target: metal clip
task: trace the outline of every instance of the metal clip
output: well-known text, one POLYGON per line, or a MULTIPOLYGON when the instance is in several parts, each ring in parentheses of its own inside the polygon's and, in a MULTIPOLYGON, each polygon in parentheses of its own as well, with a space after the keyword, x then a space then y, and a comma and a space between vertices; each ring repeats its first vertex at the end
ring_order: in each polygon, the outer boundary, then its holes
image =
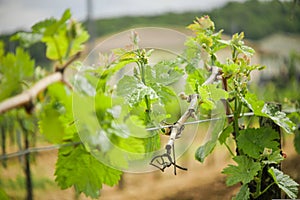
POLYGON ((164 172, 164 169, 171 166, 172 164, 174 167, 174 175, 176 175, 176 168, 178 168, 182 170, 187 170, 187 168, 182 167, 176 164, 176 162, 174 144, 172 145, 173 155, 173 160, 172 158, 170 154, 171 154, 170 149, 166 149, 167 152, 161 155, 158 155, 152 158, 151 162, 150 160, 150 165, 151 165, 159 169, 163 172, 164 172))

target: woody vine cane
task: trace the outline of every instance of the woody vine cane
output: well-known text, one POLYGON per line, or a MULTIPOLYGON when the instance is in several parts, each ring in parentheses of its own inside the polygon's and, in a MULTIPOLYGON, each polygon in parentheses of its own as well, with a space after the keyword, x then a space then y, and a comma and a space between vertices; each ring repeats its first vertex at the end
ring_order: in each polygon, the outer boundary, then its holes
MULTIPOLYGON (((180 138, 181 134, 184 129, 184 124, 187 120, 187 119, 191 117, 197 120, 197 115, 196 115, 199 96, 198 94, 193 94, 188 96, 183 93, 180 93, 179 96, 180 96, 182 100, 186 100, 190 104, 186 112, 181 116, 179 120, 172 125, 168 127, 169 133, 165 133, 166 135, 170 135, 170 136, 169 140, 165 146, 166 152, 165 154, 155 156, 151 161, 150 164, 159 169, 163 172, 166 167, 174 166, 174 173, 176 176, 176 168, 182 169, 183 170, 187 170, 187 168, 185 168, 181 167, 176 164, 175 147, 174 149, 175 141, 176 139, 180 138), (171 153, 172 150, 172 155, 171 153)), ((214 66, 210 68, 211 72, 211 76, 202 84, 205 85, 210 84, 214 82, 220 74, 220 70, 216 67, 214 66)))

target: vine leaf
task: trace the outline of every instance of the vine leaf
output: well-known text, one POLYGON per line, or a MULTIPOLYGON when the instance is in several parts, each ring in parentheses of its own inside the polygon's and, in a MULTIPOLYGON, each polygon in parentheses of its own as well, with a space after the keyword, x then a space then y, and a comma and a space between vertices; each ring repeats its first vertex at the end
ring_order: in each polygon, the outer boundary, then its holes
POLYGON ((202 163, 203 163, 205 159, 214 149, 216 145, 216 141, 212 140, 209 141, 205 143, 205 144, 201 146, 197 149, 195 154, 195 158, 202 163))
POLYGON ((177 96, 173 89, 167 86, 161 85, 163 84, 156 83, 152 83, 148 85, 156 92, 161 103, 165 105, 170 104, 177 96))
MULTIPOLYGON (((99 69, 92 70, 99 74, 100 78, 98 79, 97 92, 98 90, 104 92, 106 92, 105 91, 109 78, 115 74, 116 72, 120 70, 128 64, 135 62, 136 62, 136 59, 132 58, 127 58, 129 59, 121 59, 117 62, 109 63, 108 66, 102 67, 97 68, 99 69)), ((114 54, 111 54, 111 57, 114 57, 114 54)), ((102 56, 105 56, 101 54, 99 54, 102 56)))
POLYGON ((248 184, 246 184, 242 185, 242 186, 234 199, 235 200, 248 200, 250 197, 250 193, 249 189, 248 184))
MULTIPOLYGON (((263 153, 266 154, 263 156, 266 156, 267 160, 265 160, 261 161, 265 164, 278 164, 282 161, 284 160, 284 159, 280 152, 282 151, 280 149, 274 152, 271 149, 271 153, 266 153, 268 154, 263 153)), ((264 152, 268 152, 270 150, 266 148, 265 148, 264 152)))
POLYGON ((54 143, 61 143, 62 141, 62 135, 64 135, 64 127, 61 123, 59 119, 59 118, 61 114, 56 110, 52 108, 52 105, 45 107, 40 118, 39 125, 40 131, 46 138, 49 142, 54 143))
POLYGON ((283 172, 273 167, 271 167, 268 171, 270 175, 271 175, 275 182, 278 186, 281 189, 292 199, 296 199, 297 197, 298 192, 298 188, 299 184, 297 183, 288 176, 289 175, 283 174, 283 172))
POLYGON ((247 106, 253 111, 255 115, 261 116, 265 116, 265 115, 262 111, 263 108, 265 103, 263 102, 265 101, 259 100, 258 100, 256 95, 252 93, 249 93, 249 92, 245 95, 244 99, 243 97, 242 99, 247 106))
POLYGON ((79 51, 81 51, 83 47, 82 45, 89 37, 88 33, 80 25, 75 22, 71 20, 67 27, 67 22, 71 17, 71 13, 69 9, 67 9, 59 20, 51 20, 49 24, 45 23, 48 26, 43 26, 43 24, 34 27, 35 30, 39 29, 39 30, 43 35, 41 41, 45 43, 47 47, 46 51, 46 55, 49 59, 56 60, 61 60, 66 57, 74 55, 79 51))
POLYGON ((292 133, 294 131, 296 127, 294 123, 286 116, 286 114, 273 108, 272 105, 265 104, 263 100, 258 100, 256 95, 248 92, 242 99, 247 106, 253 111, 255 115, 272 119, 275 123, 281 127, 288 133, 292 133))
POLYGON ((132 107, 136 105, 142 101, 145 96, 149 96, 151 100, 159 98, 157 94, 152 88, 147 86, 136 78, 131 76, 129 76, 125 75, 119 82, 117 86, 117 94, 120 96, 124 97, 125 101, 132 107))
POLYGON ((24 79, 27 79, 33 75, 35 62, 33 62, 35 61, 30 59, 30 55, 22 49, 23 48, 18 47, 15 54, 11 53, 8 53, 0 59, 0 88, 1 86, 0 95, 0 101, 6 98, 21 92, 22 88, 22 81, 24 84, 24 79))
POLYGON ((199 87, 199 92, 201 99, 202 103, 203 102, 200 106, 208 110, 212 110, 212 109, 216 108, 215 102, 221 100, 219 99, 224 99, 228 98, 228 93, 224 90, 220 88, 217 87, 217 84, 208 84, 210 85, 206 85, 199 87))
POLYGON ((10 37, 11 42, 12 41, 18 41, 20 42, 20 46, 25 47, 23 48, 28 48, 34 44, 41 41, 42 35, 39 33, 33 33, 23 32, 19 32, 10 37))
POLYGON ((186 87, 186 91, 187 93, 194 92, 199 93, 199 86, 203 84, 204 83, 206 79, 204 75, 208 72, 203 69, 197 69, 191 65, 187 65, 186 67, 186 71, 188 74, 186 87))
POLYGON ((279 135, 276 131, 269 127, 264 127, 257 129, 251 128, 240 131, 240 135, 237 138, 237 143, 240 149, 246 154, 253 158, 258 159, 263 152, 265 148, 268 148, 273 150, 274 151, 278 150, 279 143, 275 140, 279 139, 279 135))
POLYGON ((202 145, 196 150, 195 154, 195 158, 199 161, 203 163, 205 159, 214 149, 218 141, 218 138, 220 134, 220 130, 222 130, 225 122, 225 118, 221 118, 223 119, 217 121, 213 126, 214 128, 211 134, 212 136, 212 138, 203 145, 202 145))
POLYGON ((148 66, 146 68, 146 82, 155 83, 159 83, 165 86, 169 85, 176 82, 177 81, 181 78, 183 74, 183 70, 181 69, 179 69, 178 65, 176 62, 166 61, 161 61, 152 67, 148 66))
POLYGON ((296 125, 288 118, 284 112, 278 111, 274 109, 273 108, 271 105, 265 104, 262 110, 263 114, 264 113, 278 125, 284 129, 287 133, 291 133, 296 129, 296 125))
POLYGON ((232 41, 231 39, 230 45, 234 48, 240 53, 245 54, 247 56, 251 56, 255 53, 254 49, 253 49, 250 47, 244 44, 244 40, 243 42, 244 36, 244 32, 240 32, 242 33, 237 33, 232 36, 232 41))
POLYGON ((44 105, 43 110, 39 118, 39 123, 38 121, 40 132, 45 136, 47 140, 53 143, 60 143, 64 140, 71 139, 76 131, 75 124, 71 124, 74 120, 72 110, 72 97, 70 93, 68 93, 67 88, 61 83, 57 83, 48 87, 48 94, 50 98, 50 102, 48 102, 44 105))
POLYGON ((219 140, 220 144, 224 144, 225 143, 227 139, 234 130, 232 124, 231 124, 225 128, 222 132, 219 137, 219 140))
POLYGON ((238 166, 230 165, 224 169, 223 169, 222 173, 227 174, 228 176, 226 180, 226 184, 229 186, 233 185, 237 183, 241 182, 244 184, 246 184, 253 180, 254 176, 256 176, 259 170, 261 170, 261 166, 260 163, 255 162, 250 158, 249 158, 246 156, 237 156, 232 159, 238 164, 238 166))
POLYGON ((58 158, 56 165, 56 169, 55 174, 56 178, 55 180, 62 189, 65 189, 74 186, 77 192, 79 193, 83 192, 86 196, 88 196, 95 198, 99 197, 100 193, 100 189, 102 188, 102 184, 106 184, 110 186, 117 184, 120 179, 122 172, 104 165, 96 159, 96 158, 86 151, 82 145, 80 145, 72 149, 68 148, 60 148, 58 158))

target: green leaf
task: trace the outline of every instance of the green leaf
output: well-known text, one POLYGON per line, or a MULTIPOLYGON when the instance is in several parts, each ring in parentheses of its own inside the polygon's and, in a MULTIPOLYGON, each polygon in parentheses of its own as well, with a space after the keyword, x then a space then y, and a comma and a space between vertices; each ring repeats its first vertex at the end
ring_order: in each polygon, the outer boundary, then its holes
POLYGON ((288 115, 288 117, 296 124, 297 124, 298 127, 295 129, 294 134, 295 134, 294 141, 294 146, 297 153, 300 154, 300 112, 293 112, 288 115))
POLYGON ((71 16, 70 10, 68 8, 63 15, 60 20, 53 20, 44 22, 48 25, 41 24, 37 27, 33 27, 33 29, 38 30, 42 29, 43 33, 43 37, 41 41, 45 43, 47 47, 46 51, 46 55, 49 59, 62 61, 62 60, 71 56, 82 50, 83 48, 82 44, 89 38, 88 32, 84 30, 80 24, 74 21, 70 21, 67 27, 67 22, 71 16))
POLYGON ((294 133, 292 132, 296 129, 296 125, 288 118, 284 112, 279 111, 275 109, 274 108, 271 104, 265 104, 265 105, 262 110, 262 112, 266 115, 271 119, 278 125, 284 129, 287 133, 294 133))
POLYGON ((30 55, 21 48, 18 47, 15 54, 9 53, 0 60, 0 72, 3 76, 0 76, 0 84, 1 88, 0 93, 0 101, 6 98, 19 93, 22 91, 22 82, 24 83, 25 80, 30 78, 33 75, 35 62, 31 60, 30 55))
POLYGON ((295 129, 296 127, 294 123, 287 117, 285 113, 279 111, 272 106, 272 104, 266 104, 262 101, 257 99, 257 96, 248 92, 245 96, 246 97, 242 98, 243 102, 253 111, 255 115, 263 117, 267 117, 271 119, 278 125, 284 129, 287 133, 292 133, 295 129))
POLYGON ((279 164, 280 162, 284 160, 284 159, 281 154, 281 152, 280 154, 281 150, 273 151, 271 149, 271 154, 268 154, 264 155, 265 153, 262 154, 268 159, 266 160, 261 161, 265 164, 279 164))
POLYGON ((248 107, 249 108, 253 111, 255 115, 262 116, 266 116, 262 111, 262 110, 264 106, 265 102, 261 100, 258 100, 256 95, 252 93, 248 92, 245 96, 246 97, 242 98, 242 101, 244 101, 248 107))
POLYGON ((220 120, 219 120, 214 124, 213 125, 214 128, 211 134, 211 136, 212 138, 203 145, 198 148, 195 153, 195 158, 199 161, 203 163, 205 159, 214 149, 217 143, 219 135, 223 128, 225 122, 225 118, 224 118, 220 120))
POLYGON ((220 88, 217 87, 217 84, 208 84, 210 85, 206 85, 199 87, 199 92, 202 103, 201 106, 202 107, 208 110, 212 110, 212 109, 216 108, 215 102, 216 102, 222 99, 227 99, 228 97, 228 93, 224 90, 220 88))
POLYGON ((222 132, 219 137, 219 140, 220 144, 224 144, 225 143, 227 139, 234 130, 233 129, 232 123, 231 125, 227 126, 222 132))
POLYGON ((188 91, 189 88, 187 87, 190 87, 192 91, 190 92, 194 92, 199 93, 199 88, 205 81, 206 80, 205 75, 207 72, 202 69, 197 69, 191 66, 192 65, 187 65, 186 68, 187 74, 188 72, 187 82, 186 87, 188 91))
POLYGON ((97 91, 99 90, 103 92, 105 92, 107 82, 109 81, 109 78, 128 64, 136 62, 136 60, 132 58, 128 58, 130 59, 123 59, 117 62, 115 62, 106 67, 100 67, 100 68, 95 70, 98 75, 99 73, 100 77, 98 80, 97 89, 97 91))
POLYGON ((245 55, 250 57, 251 56, 255 53, 254 49, 253 49, 250 47, 244 44, 244 40, 243 42, 244 36, 244 32, 240 32, 242 33, 237 33, 232 36, 231 45, 234 49, 235 49, 240 53, 246 54, 245 55))
POLYGON ((154 65, 153 67, 149 66, 146 67, 146 82, 153 83, 158 83, 164 85, 164 86, 169 85, 176 82, 177 81, 183 76, 183 70, 181 69, 179 69, 178 65, 176 62, 166 61, 161 61, 154 65))
POLYGON ((117 86, 117 94, 120 96, 124 97, 125 101, 132 107, 141 102, 142 102, 145 96, 148 96, 150 100, 157 99, 158 97, 157 93, 150 87, 147 86, 140 81, 134 77, 125 75, 118 83, 117 86))
POLYGON ((285 174, 281 171, 273 167, 271 167, 268 171, 270 175, 271 175, 275 182, 278 186, 281 189, 292 199, 296 199, 297 197, 299 184, 297 183, 287 175, 285 174))
POLYGON ((42 37, 42 34, 38 33, 19 32, 10 37, 10 40, 13 41, 17 40, 19 41, 21 46, 25 48, 28 48, 34 44, 41 41, 42 37))
POLYGON ((71 24, 68 31, 68 37, 69 45, 67 50, 65 54, 63 54, 67 57, 69 57, 75 55, 76 53, 81 51, 84 50, 84 43, 89 39, 89 35, 87 31, 84 29, 82 25, 76 22, 73 22, 73 25, 71 22, 71 24))
POLYGON ((39 120, 39 126, 41 134, 45 135, 46 138, 49 142, 54 143, 61 143, 63 140, 64 131, 64 127, 59 118, 61 114, 61 113, 56 110, 51 105, 49 106, 45 106, 39 120))
POLYGON ((77 146, 72 149, 64 148, 60 149, 56 166, 55 176, 56 176, 55 180, 62 189, 65 189, 74 186, 75 190, 79 193, 83 192, 87 196, 94 198, 98 198, 103 184, 111 186, 117 184, 120 179, 122 172, 115 169, 109 167, 96 160, 96 158, 86 151, 82 145, 77 146))
POLYGON ((112 141, 113 143, 123 150, 126 151, 133 153, 145 153, 144 138, 129 137, 125 138, 119 137, 114 137, 112 141))
POLYGON ((279 140, 279 135, 276 131, 269 127, 263 127, 258 129, 250 128, 240 131, 240 135, 237 138, 237 142, 238 148, 244 152, 246 154, 253 158, 258 159, 263 152, 265 148, 268 148, 273 150, 274 151, 278 150, 279 146, 279 142, 275 140, 279 140))
POLYGON ((153 83, 148 85, 156 92, 158 97, 163 105, 165 105, 171 102, 172 101, 177 98, 177 96, 176 94, 170 87, 162 85, 163 84, 153 83))
POLYGON ((64 29, 60 29, 55 35, 44 36, 42 39, 42 42, 46 43, 47 48, 46 49, 46 54, 47 58, 54 60, 62 60, 65 55, 67 51, 68 45, 68 41, 66 36, 66 32, 65 27, 64 29))
POLYGON ((202 163, 203 163, 205 159, 214 149, 216 145, 216 141, 213 141, 211 140, 207 142, 203 145, 198 148, 197 149, 195 153, 195 158, 202 163))
POLYGON ((246 156, 237 156, 232 159, 238 164, 237 166, 231 165, 230 165, 224 169, 223 169, 222 173, 227 174, 228 176, 226 180, 226 184, 229 186, 233 185, 237 183, 241 182, 244 184, 246 184, 253 180, 254 178, 257 174, 260 169, 261 171, 261 167, 260 163, 255 162, 250 158, 249 158, 246 156))
POLYGON ((61 18, 59 20, 53 19, 50 21, 46 21, 46 23, 42 24, 39 25, 40 28, 43 24, 45 28, 44 33, 44 36, 50 36, 55 34, 62 29, 65 29, 66 24, 67 20, 69 20, 71 18, 71 14, 70 9, 66 9, 61 18))
POLYGON ((72 109, 72 97, 70 91, 61 83, 56 83, 48 87, 48 95, 51 101, 44 105, 40 116, 39 117, 39 124, 40 132, 45 136, 47 140, 53 143, 60 143, 66 140, 72 139, 76 130, 74 122, 73 114, 72 109))
MULTIPOLYGON (((187 61, 188 61, 187 66, 197 66, 197 65, 201 58, 199 55, 199 53, 201 49, 200 44, 199 46, 193 37, 187 37, 187 39, 184 45, 188 48, 185 49, 185 57, 187 61)), ((187 70, 186 70, 187 72, 189 71, 187 70)))
POLYGON ((234 199, 235 200, 246 200, 250 199, 250 192, 248 186, 248 184, 243 184, 239 191, 234 199))
POLYGON ((58 21, 54 18, 48 18, 50 19, 46 19, 35 24, 31 27, 33 33, 35 33, 44 34, 44 33, 47 29, 49 27, 56 23, 58 21))

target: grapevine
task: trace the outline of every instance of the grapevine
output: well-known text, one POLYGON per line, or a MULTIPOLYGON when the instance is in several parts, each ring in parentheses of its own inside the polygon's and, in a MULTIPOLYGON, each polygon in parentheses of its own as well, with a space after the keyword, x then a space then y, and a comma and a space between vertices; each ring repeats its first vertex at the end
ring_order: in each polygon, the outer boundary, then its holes
MULTIPOLYGON (((176 143, 185 132, 184 127, 189 124, 210 120, 219 121, 218 127, 212 131, 210 140, 199 146, 195 153, 195 158, 202 163, 213 151, 218 144, 225 145, 236 165, 229 164, 222 172, 227 175, 226 185, 242 184, 235 199, 260 199, 270 195, 274 198, 280 198, 277 190, 281 190, 291 198, 297 198, 299 184, 281 171, 280 164, 284 159, 280 144, 281 137, 279 127, 288 134, 294 134, 296 126, 278 106, 260 100, 248 87, 251 77, 251 72, 255 70, 263 70, 264 66, 250 64, 255 51, 244 43, 244 32, 234 34, 230 40, 223 40, 222 30, 216 32, 214 22, 207 16, 197 18, 188 28, 192 33, 185 42, 186 49, 182 55, 178 55, 175 59, 163 60, 152 64, 149 60, 155 49, 140 48, 138 33, 133 31, 131 37, 131 44, 126 47, 112 50, 109 54, 100 54, 96 65, 89 66, 78 60, 89 37, 87 32, 80 23, 71 18, 71 10, 66 10, 60 19, 47 19, 33 26, 31 32, 19 32, 12 39, 21 42, 15 53, 5 53, 2 44, 0 51, 0 125, 3 137, 17 131, 24 133, 24 147, 20 148, 20 153, 6 155, 6 140, 2 139, 2 159, 5 167, 5 159, 15 156, 25 156, 28 162, 26 168, 28 192, 27 198, 32 200, 32 189, 30 177, 29 154, 47 149, 39 148, 30 148, 31 141, 29 135, 38 131, 51 143, 56 145, 50 148, 59 148, 55 172, 57 184, 63 189, 74 187, 77 193, 82 193, 93 198, 98 198, 103 184, 111 186, 118 184, 123 172, 146 162, 150 170, 158 168, 163 171, 172 165, 176 176, 176 169, 188 170, 176 164, 176 143), (43 42, 46 46, 46 56, 55 63, 52 73, 38 67, 25 49, 37 42, 43 42), (174 89, 176 83, 184 83, 184 90, 179 95, 185 111, 179 116, 171 110, 172 103, 178 96, 174 89), (224 61, 218 59, 219 52, 226 48, 231 50, 231 56, 224 61), (246 117, 262 120, 258 128, 241 120, 246 117), (214 118, 207 118, 221 109, 224 115, 214 118), (75 75, 69 77, 66 73, 71 67, 75 75), (131 68, 130 73, 124 74, 122 70, 131 68), (168 141, 162 144, 161 137, 167 137, 168 141), (110 80, 122 75, 112 84, 110 80), (235 150, 227 141, 234 142, 235 150)), ((299 144, 295 143, 295 148, 299 150, 299 144)))

